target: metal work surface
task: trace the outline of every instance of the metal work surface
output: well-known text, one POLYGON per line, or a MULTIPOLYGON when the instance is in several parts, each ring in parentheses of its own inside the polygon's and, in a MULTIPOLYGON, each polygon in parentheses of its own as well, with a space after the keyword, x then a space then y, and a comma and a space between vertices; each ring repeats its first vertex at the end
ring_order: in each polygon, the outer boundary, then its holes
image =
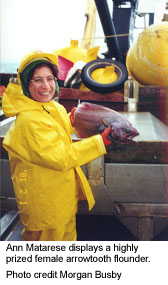
POLYGON ((137 128, 140 134, 140 135, 135 138, 135 141, 139 142, 140 141, 145 141, 149 142, 156 141, 168 141, 168 127, 150 113, 148 112, 137 112, 133 113, 123 113, 133 125, 134 126, 137 128))

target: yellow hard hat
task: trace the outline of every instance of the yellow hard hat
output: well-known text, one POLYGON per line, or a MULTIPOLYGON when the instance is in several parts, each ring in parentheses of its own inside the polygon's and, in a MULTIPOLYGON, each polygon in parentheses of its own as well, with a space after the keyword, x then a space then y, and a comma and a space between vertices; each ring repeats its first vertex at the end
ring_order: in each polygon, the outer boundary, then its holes
POLYGON ((19 84, 21 84, 21 82, 20 75, 23 70, 31 63, 37 60, 44 59, 57 65, 57 60, 56 56, 52 53, 46 53, 42 51, 38 50, 33 50, 35 51, 32 51, 26 54, 23 59, 22 59, 19 67, 17 76, 19 84))

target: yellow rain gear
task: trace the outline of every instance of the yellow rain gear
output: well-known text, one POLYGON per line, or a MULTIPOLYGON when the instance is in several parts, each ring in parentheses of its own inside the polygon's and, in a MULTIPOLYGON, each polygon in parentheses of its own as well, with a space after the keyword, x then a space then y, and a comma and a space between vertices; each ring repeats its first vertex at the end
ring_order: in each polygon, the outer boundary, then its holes
MULTIPOLYGON (((75 217, 77 210, 78 193, 82 192, 84 198, 88 200, 89 210, 91 210, 95 202, 89 184, 80 167, 89 162, 106 153, 106 150, 101 135, 97 135, 77 142, 72 142, 70 133, 72 129, 68 115, 64 107, 53 100, 48 103, 43 103, 32 100, 23 95, 21 87, 18 85, 10 83, 6 89, 4 95, 2 102, 2 107, 5 115, 9 117, 16 116, 16 120, 12 124, 7 133, 3 142, 4 148, 8 151, 9 155, 11 174, 17 203, 24 228, 23 237, 26 231, 39 231, 54 230, 51 235, 53 240, 76 240, 76 230, 75 217)), ((28 239, 33 241, 33 235, 28 239)), ((43 240, 47 240, 46 236, 43 240)))

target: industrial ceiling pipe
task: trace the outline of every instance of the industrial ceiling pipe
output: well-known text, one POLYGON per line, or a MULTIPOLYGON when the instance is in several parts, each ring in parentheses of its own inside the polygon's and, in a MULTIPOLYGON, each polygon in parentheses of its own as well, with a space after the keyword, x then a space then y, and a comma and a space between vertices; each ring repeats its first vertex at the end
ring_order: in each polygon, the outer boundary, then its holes
POLYGON ((110 14, 109 8, 106 0, 95 0, 95 2, 100 19, 104 33, 107 38, 106 39, 107 44, 109 52, 110 57, 112 58, 113 57, 117 59, 115 60, 120 60, 121 54, 119 45, 117 36, 115 38, 116 33, 112 17, 110 14), (115 37, 107 37, 109 36, 110 36, 112 35, 115 37))

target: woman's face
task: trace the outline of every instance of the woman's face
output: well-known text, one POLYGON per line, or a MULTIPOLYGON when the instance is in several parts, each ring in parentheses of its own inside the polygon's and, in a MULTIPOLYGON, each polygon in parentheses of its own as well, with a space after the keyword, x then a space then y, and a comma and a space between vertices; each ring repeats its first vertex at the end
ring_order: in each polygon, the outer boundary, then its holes
POLYGON ((48 66, 42 66, 36 68, 33 75, 32 80, 30 80, 29 85, 29 91, 31 95, 36 101, 46 103, 46 102, 50 102, 53 98, 55 94, 55 80, 53 74, 51 70, 48 66))

